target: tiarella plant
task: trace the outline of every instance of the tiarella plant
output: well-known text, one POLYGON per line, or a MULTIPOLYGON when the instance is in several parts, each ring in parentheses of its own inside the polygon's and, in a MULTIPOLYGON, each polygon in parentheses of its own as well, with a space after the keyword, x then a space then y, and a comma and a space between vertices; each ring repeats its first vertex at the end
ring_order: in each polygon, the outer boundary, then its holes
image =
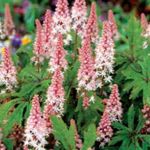
MULTIPOLYGON (((97 4, 93 2, 88 10, 85 0, 75 0, 72 7, 70 8, 67 0, 57 0, 56 9, 53 14, 50 10, 46 10, 43 20, 35 19, 35 25, 31 25, 35 28, 35 39, 22 38, 22 43, 19 49, 14 52, 11 44, 3 45, 2 52, 2 58, 0 66, 0 150, 16 150, 20 149, 29 150, 47 150, 51 149, 58 150, 90 150, 94 149, 131 150, 148 150, 150 146, 150 82, 149 29, 149 24, 144 14, 141 15, 141 22, 132 15, 127 23, 122 25, 114 14, 112 10, 109 10, 107 18, 102 22, 97 14, 98 9, 97 4)), ((5 35, 12 37, 15 33, 14 25, 10 11, 9 6, 6 5, 5 12, 4 27, 5 35)))

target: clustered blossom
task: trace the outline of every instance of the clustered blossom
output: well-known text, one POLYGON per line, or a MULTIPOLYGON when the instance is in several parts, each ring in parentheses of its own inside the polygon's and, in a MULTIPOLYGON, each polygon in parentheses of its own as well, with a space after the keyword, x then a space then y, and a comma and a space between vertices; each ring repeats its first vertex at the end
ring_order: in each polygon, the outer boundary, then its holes
POLYGON ((69 12, 68 3, 68 1, 66 0, 58 0, 56 5, 56 9, 54 14, 53 17, 53 33, 58 34, 56 33, 61 32, 63 34, 65 34, 69 32, 70 30, 71 24, 71 20, 69 12))
POLYGON ((51 48, 52 44, 51 42, 52 38, 52 32, 51 34, 52 30, 52 18, 50 10, 47 10, 45 14, 43 25, 43 45, 44 55, 47 57, 49 57, 51 53, 52 49, 52 46, 51 48))
POLYGON ((143 31, 142 36, 146 38, 150 37, 150 25, 147 20, 144 14, 141 14, 141 24, 143 31))
POLYGON ((97 139, 100 143, 101 148, 102 147, 110 141, 112 136, 113 136, 113 130, 111 126, 111 122, 109 114, 105 109, 104 112, 102 116, 101 120, 97 129, 97 139))
POLYGON ((146 30, 148 26, 148 22, 146 17, 144 13, 142 13, 141 16, 141 26, 144 32, 146 30))
MULTIPOLYGON (((64 78, 60 68, 57 68, 54 74, 53 73, 51 84, 48 89, 47 94, 46 106, 47 105, 45 108, 49 106, 50 106, 49 108, 51 109, 50 112, 54 112, 52 113, 59 116, 63 115, 64 109, 64 104, 65 100, 64 96, 65 96, 63 85, 63 82, 64 78), (52 108, 50 107, 52 106, 52 108)), ((47 111, 48 113, 48 110, 47 111)))
POLYGON ((103 102, 105 105, 105 107, 102 118, 97 129, 97 139, 100 143, 100 147, 101 145, 102 147, 109 142, 113 134, 113 130, 111 126, 111 123, 115 121, 121 121, 122 117, 122 106, 120 100, 118 89, 118 86, 115 84, 114 83, 112 90, 112 92, 109 98, 110 99, 104 99, 103 102))
POLYGON ((85 109, 86 109, 90 106, 90 102, 89 97, 84 95, 83 100, 83 104, 82 104, 85 109))
POLYGON ((77 75, 78 83, 78 90, 85 89, 83 90, 89 91, 94 90, 96 89, 95 78, 95 72, 94 63, 94 59, 92 55, 92 51, 91 49, 89 37, 88 37, 84 40, 84 44, 83 42, 82 48, 79 49, 79 55, 80 67, 78 71, 78 77, 77 75))
POLYGON ((0 65, 0 83, 1 85, 5 85, 6 89, 6 91, 9 90, 7 91, 12 91, 15 86, 16 88, 17 83, 17 79, 16 74, 17 74, 15 66, 14 67, 13 63, 11 59, 11 56, 8 48, 3 48, 2 53, 2 61, 0 65))
POLYGON ((108 20, 110 23, 110 29, 112 34, 112 38, 113 37, 117 36, 118 32, 116 23, 113 12, 111 11, 113 10, 109 10, 108 15, 108 20))
POLYGON ((70 124, 74 127, 75 131, 75 138, 76 146, 76 150, 80 150, 81 149, 83 144, 82 145, 82 140, 81 140, 77 130, 76 124, 74 120, 72 119, 71 118, 70 124))
POLYGON ((142 31, 142 35, 145 39, 145 41, 143 43, 143 49, 146 49, 148 46, 148 41, 147 41, 150 36, 150 25, 147 20, 145 15, 144 14, 143 12, 141 15, 141 23, 142 31))
POLYGON ((45 137, 47 136, 47 132, 46 123, 42 116, 41 110, 40 109, 39 96, 37 95, 36 94, 33 98, 32 103, 32 107, 31 109, 29 118, 27 120, 25 131, 24 138, 25 136, 25 140, 24 145, 26 148, 31 147, 36 149, 34 150, 45 150, 44 147, 47 142, 46 143, 45 137))
POLYGON ((6 33, 8 36, 14 34, 15 28, 12 18, 9 5, 7 3, 5 6, 5 12, 4 21, 4 25, 6 33))
POLYGON ((87 9, 85 0, 75 0, 74 4, 72 8, 71 15, 72 23, 72 27, 78 34, 79 35, 83 38, 83 33, 86 26, 87 18, 87 9))
POLYGON ((150 132, 150 106, 146 105, 144 105, 144 108, 142 110, 143 116, 146 120, 144 126, 143 130, 142 128, 142 133, 147 134, 149 134, 150 132))
POLYGON ((97 18, 96 9, 96 4, 93 2, 91 6, 90 16, 89 16, 85 30, 84 37, 84 38, 89 37, 90 41, 94 43, 96 43, 98 40, 98 31, 99 33, 98 28, 97 18))
POLYGON ((43 61, 44 57, 43 59, 44 54, 43 43, 42 30, 42 26, 39 20, 37 18, 35 22, 36 24, 36 35, 34 45, 33 54, 34 52, 34 57, 32 58, 32 62, 33 61, 37 64, 43 61))
POLYGON ((58 36, 57 40, 58 38, 57 44, 53 52, 52 53, 51 58, 49 64, 50 68, 49 70, 50 72, 54 72, 56 69, 60 67, 62 71, 63 70, 66 70, 67 68, 67 64, 68 66, 67 60, 65 59, 67 52, 64 50, 63 45, 63 37, 59 32, 58 36))
POLYGON ((96 81, 97 87, 101 88, 102 87, 104 83, 110 83, 112 79, 111 76, 111 75, 113 72, 114 56, 114 42, 113 42, 111 30, 110 23, 109 21, 105 21, 103 24, 103 31, 102 36, 99 41, 96 47, 95 52, 96 56, 95 57, 95 61, 96 77, 96 81))
POLYGON ((114 84, 112 88, 112 90, 111 94, 109 98, 106 102, 106 112, 109 114, 111 122, 116 121, 121 121, 122 117, 122 112, 123 114, 122 108, 122 104, 121 104, 119 95, 118 86, 117 84, 114 84))

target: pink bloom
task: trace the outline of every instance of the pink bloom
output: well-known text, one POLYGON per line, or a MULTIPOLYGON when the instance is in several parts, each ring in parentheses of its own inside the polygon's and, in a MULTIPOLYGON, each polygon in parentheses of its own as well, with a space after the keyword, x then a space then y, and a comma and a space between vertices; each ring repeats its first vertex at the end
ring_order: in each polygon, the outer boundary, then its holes
POLYGON ((56 69, 60 67, 61 70, 66 70, 67 68, 67 64, 68 66, 67 60, 65 59, 67 52, 64 50, 63 45, 63 37, 59 32, 58 37, 58 39, 57 44, 53 52, 49 63, 50 69, 49 68, 50 72, 54 72, 56 69))
POLYGON ((57 34, 59 32, 63 34, 65 34, 70 31, 70 26, 71 20, 69 12, 68 4, 67 0, 58 0, 56 5, 56 9, 54 14, 53 17, 53 33, 57 34))
POLYGON ((72 28, 82 37, 83 37, 83 33, 86 26, 87 18, 87 9, 85 0, 75 0, 74 4, 72 8, 71 16, 72 20, 72 26, 73 26, 72 28))
POLYGON ((88 36, 84 41, 84 42, 81 49, 79 49, 79 55, 80 67, 78 71, 78 77, 77 75, 78 82, 78 86, 79 90, 83 89, 88 91, 93 90, 95 90, 96 86, 95 81, 95 76, 94 63, 94 59, 92 55, 92 51, 90 45, 90 40, 88 36))
MULTIPOLYGON (((49 87, 47 92, 47 96, 46 105, 49 105, 44 107, 46 108, 45 109, 48 107, 49 107, 51 113, 52 112, 53 114, 58 115, 58 116, 63 115, 64 110, 64 106, 65 98, 64 99, 65 94, 63 86, 63 82, 64 78, 60 68, 57 68, 52 77, 51 85, 49 87)), ((49 112, 48 110, 45 110, 46 111, 44 112, 49 112)), ((50 115, 51 115, 51 114, 47 114, 50 115)))
POLYGON ((123 110, 122 109, 122 104, 121 104, 119 95, 118 86, 117 84, 114 84, 112 90, 111 94, 106 104, 106 112, 109 113, 110 118, 111 122, 116 121, 121 121, 122 117, 123 110))
POLYGON ((76 146, 76 150, 80 150, 81 149, 83 144, 82 145, 82 140, 80 139, 80 135, 78 133, 76 124, 74 120, 72 118, 70 122, 70 123, 75 129, 75 138, 76 146))
POLYGON ((25 131, 25 141, 24 145, 26 146, 30 146, 36 149, 44 150, 44 147, 47 142, 46 143, 45 137, 47 134, 46 123, 44 119, 42 118, 42 114, 40 109, 39 96, 37 95, 36 94, 33 98, 32 103, 32 107, 31 109, 29 118, 27 120, 25 131))
POLYGON ((1 85, 5 85, 6 86, 6 90, 10 91, 14 90, 13 89, 17 84, 16 74, 17 74, 15 66, 14 67, 13 63, 11 59, 11 56, 8 48, 3 48, 2 53, 2 63, 0 65, 0 83, 1 85))
POLYGON ((51 52, 51 45, 52 37, 51 39, 52 33, 51 35, 52 29, 52 18, 50 10, 47 10, 45 14, 45 16, 43 26, 43 45, 44 53, 46 57, 49 57, 51 52))
POLYGON ((6 150, 6 148, 4 144, 0 141, 0 150, 6 150))
POLYGON ((97 18, 96 11, 96 4, 93 2, 91 6, 90 17, 89 15, 88 21, 86 26, 84 38, 86 38, 88 36, 92 43, 93 41, 93 43, 97 42, 98 38, 98 31, 99 33, 98 28, 97 18))
POLYGON ((141 26, 144 31, 147 29, 148 23, 147 19, 144 13, 142 13, 141 16, 141 26))
POLYGON ((113 10, 109 10, 108 15, 108 21, 110 22, 111 32, 113 37, 118 34, 118 31, 116 23, 113 12, 111 11, 113 10))
POLYGON ((143 130, 142 128, 142 133, 145 134, 149 134, 150 132, 150 106, 146 105, 144 105, 144 108, 142 110, 143 116, 146 120, 144 126, 143 130))
POLYGON ((43 116, 46 123, 47 132, 49 135, 52 131, 52 125, 50 117, 54 115, 56 115, 56 113, 53 109, 53 105, 52 105, 48 103, 46 103, 46 106, 45 104, 44 109, 43 116))
POLYGON ((86 110, 88 108, 90 104, 89 97, 85 96, 83 98, 83 106, 86 110))
POLYGON ((44 52, 43 45, 42 26, 39 20, 37 18, 35 22, 36 24, 36 35, 35 39, 33 52, 35 56, 35 57, 32 58, 32 59, 35 63, 39 63, 43 61, 44 52))
POLYGON ((5 6, 5 12, 4 21, 4 25, 6 33, 8 36, 14 34, 15 28, 12 18, 9 5, 7 3, 5 6))
POLYGON ((102 116, 101 121, 100 120, 99 125, 97 129, 97 134, 98 138, 96 139, 100 142, 100 146, 102 147, 110 141, 112 136, 113 136, 113 130, 111 126, 111 122, 110 119, 109 114, 105 109, 104 112, 102 116))
POLYGON ((103 24, 103 30, 102 37, 101 37, 99 42, 96 47, 95 52, 96 53, 95 60, 96 75, 97 79, 97 87, 101 88, 102 87, 104 83, 110 83, 112 79, 110 75, 111 74, 113 73, 114 56, 114 43, 111 34, 111 30, 110 23, 107 21, 106 20, 103 24))

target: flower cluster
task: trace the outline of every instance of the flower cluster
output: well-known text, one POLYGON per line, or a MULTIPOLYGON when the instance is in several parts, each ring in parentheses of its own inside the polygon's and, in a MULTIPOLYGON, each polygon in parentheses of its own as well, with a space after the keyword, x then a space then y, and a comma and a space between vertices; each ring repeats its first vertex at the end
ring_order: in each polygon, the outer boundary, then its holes
POLYGON ((85 89, 83 90, 89 91, 94 90, 96 89, 95 78, 95 74, 94 61, 94 57, 92 55, 92 51, 91 49, 89 37, 87 37, 84 41, 83 46, 82 44, 82 48, 79 49, 79 53, 80 67, 78 71, 78 78, 77 76, 78 82, 78 90, 85 89))
POLYGON ((5 85, 6 87, 6 91, 12 91, 15 86, 16 88, 17 82, 16 74, 17 74, 15 66, 14 66, 12 61, 11 58, 10 53, 8 48, 3 48, 2 51, 2 61, 0 65, 0 83, 1 85, 5 85))
POLYGON ((141 23, 142 31, 142 35, 145 39, 145 41, 143 43, 143 49, 146 49, 148 46, 148 40, 150 36, 150 25, 146 18, 146 17, 143 12, 141 15, 141 23))
POLYGON ((32 107, 30 113, 30 115, 28 119, 26 124, 25 133, 24 135, 25 139, 24 146, 27 147, 31 147, 36 149, 37 150, 45 150, 44 147, 47 142, 46 143, 45 137, 47 136, 47 132, 46 123, 42 116, 41 110, 40 109, 39 96, 37 95, 36 94, 33 98, 32 103, 32 107))
POLYGON ((89 16, 86 27, 84 35, 84 38, 88 37, 89 38, 91 42, 96 43, 98 40, 98 31, 99 33, 98 28, 97 17, 96 10, 96 6, 94 2, 93 2, 91 6, 90 16, 89 16))
POLYGON ((148 26, 148 22, 146 17, 144 13, 142 13, 141 16, 141 26, 143 30, 144 33, 145 31, 146 30, 148 26))
POLYGON ((104 112, 102 116, 101 120, 97 129, 97 138, 98 136, 97 140, 100 142, 100 146, 102 147, 109 142, 113 134, 113 130, 111 126, 111 122, 109 114, 105 109, 104 112))
POLYGON ((15 28, 12 18, 9 5, 7 3, 5 6, 5 12, 4 21, 4 25, 6 33, 8 36, 14 34, 15 30, 15 28))
POLYGON ((50 10, 47 10, 45 14, 43 25, 43 44, 44 56, 46 57, 50 57, 50 56, 52 49, 52 42, 51 44, 52 36, 52 32, 51 34, 52 30, 52 18, 50 10))
POLYGON ((81 140, 77 130, 76 124, 74 120, 72 119, 71 119, 70 123, 73 127, 74 125, 75 133, 75 138, 76 146, 76 150, 80 150, 82 147, 82 140, 81 140))
POLYGON ((112 88, 112 90, 111 94, 109 98, 106 102, 106 112, 109 113, 110 118, 111 122, 116 121, 121 121, 122 117, 122 112, 123 114, 122 109, 122 104, 121 104, 119 95, 118 86, 117 84, 114 84, 112 88))
POLYGON ((52 77, 51 85, 49 87, 47 92, 47 96, 46 105, 48 105, 52 106, 52 112, 56 115, 60 116, 63 115, 64 109, 64 101, 65 103, 64 95, 65 95, 63 86, 63 82, 64 78, 60 68, 57 68, 55 72, 52 77))
POLYGON ((59 33, 60 31, 63 34, 65 34, 69 32, 71 27, 71 19, 68 6, 68 1, 66 0, 58 0, 56 5, 56 9, 54 14, 53 17, 53 29, 52 27, 53 31, 51 31, 55 34, 59 33))
POLYGON ((38 64, 43 61, 44 57, 43 59, 44 55, 43 43, 42 30, 42 26, 39 20, 37 18, 35 22, 36 24, 36 36, 34 44, 34 48, 33 52, 35 56, 32 58, 32 62, 33 61, 37 64, 38 64))
POLYGON ((105 144, 109 142, 113 134, 113 129, 112 131, 111 123, 115 121, 121 121, 122 115, 122 108, 121 104, 118 90, 118 86, 115 84, 114 83, 112 90, 112 92, 109 98, 110 99, 104 99, 103 102, 105 105, 105 107, 103 115, 101 120, 97 129, 97 134, 98 138, 96 139, 100 142, 100 146, 104 146, 105 144))
POLYGON ((46 122, 47 130, 48 133, 51 133, 52 129, 52 126, 50 118, 53 115, 55 115, 59 117, 63 115, 64 109, 64 104, 65 100, 64 96, 65 96, 63 85, 63 82, 64 78, 60 68, 57 68, 55 72, 52 77, 51 85, 49 87, 47 92, 47 96, 46 103, 44 107, 44 111, 43 116, 46 122))
POLYGON ((102 82, 110 83, 112 79, 110 75, 111 74, 113 73, 114 54, 114 41, 113 43, 111 28, 110 23, 109 21, 105 21, 103 24, 103 30, 102 37, 100 39, 99 43, 98 43, 96 48, 95 51, 96 54, 95 59, 96 76, 97 87, 101 88, 102 87, 104 83, 102 82))
POLYGON ((60 33, 56 36, 58 36, 57 40, 58 38, 57 44, 53 52, 52 52, 49 64, 50 68, 49 70, 50 72, 54 72, 56 69, 60 67, 62 71, 63 70, 66 70, 67 68, 67 59, 66 61, 65 57, 67 53, 64 49, 63 46, 63 37, 60 33))
POLYGON ((147 134, 148 133, 149 135, 150 131, 150 106, 146 105, 145 104, 142 110, 143 116, 146 120, 144 126, 143 130, 142 128, 142 133, 147 134))
POLYGON ((112 35, 112 37, 116 37, 118 35, 118 31, 116 23, 113 12, 111 11, 113 10, 109 10, 108 15, 108 20, 110 23, 110 27, 112 35))
POLYGON ((83 33, 86 26, 87 18, 87 9, 85 0, 75 0, 74 4, 72 8, 71 15, 72 23, 72 27, 78 34, 79 35, 83 38, 83 33))

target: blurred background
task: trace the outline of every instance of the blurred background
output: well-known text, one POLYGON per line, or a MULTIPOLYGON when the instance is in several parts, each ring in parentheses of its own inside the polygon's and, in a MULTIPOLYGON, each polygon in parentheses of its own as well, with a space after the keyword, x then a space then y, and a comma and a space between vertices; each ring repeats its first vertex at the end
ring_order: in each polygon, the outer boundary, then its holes
MULTIPOLYGON (((30 32, 34 31, 34 22, 35 18, 40 18, 41 22, 42 21, 45 10, 49 8, 53 11, 55 10, 55 5, 56 7, 57 0, 0 0, 0 17, 3 18, 4 13, 4 9, 5 3, 8 3, 10 5, 12 14, 14 16, 13 19, 15 23, 18 30, 21 30, 18 32, 30 32), (26 31, 25 29, 26 27, 26 31)), ((150 13, 150 0, 98 0, 94 2, 98 3, 97 4, 97 12, 99 16, 100 21, 103 20, 105 20, 107 12, 110 9, 112 9, 115 15, 116 19, 119 19, 119 23, 121 20, 121 23, 126 23, 126 21, 128 18, 129 13, 134 12, 137 17, 143 12, 147 15, 149 15, 150 13)), ((75 0, 68 0, 69 4, 70 8, 75 0)), ((90 6, 91 2, 92 2, 95 0, 86 0, 88 6, 90 6)))

